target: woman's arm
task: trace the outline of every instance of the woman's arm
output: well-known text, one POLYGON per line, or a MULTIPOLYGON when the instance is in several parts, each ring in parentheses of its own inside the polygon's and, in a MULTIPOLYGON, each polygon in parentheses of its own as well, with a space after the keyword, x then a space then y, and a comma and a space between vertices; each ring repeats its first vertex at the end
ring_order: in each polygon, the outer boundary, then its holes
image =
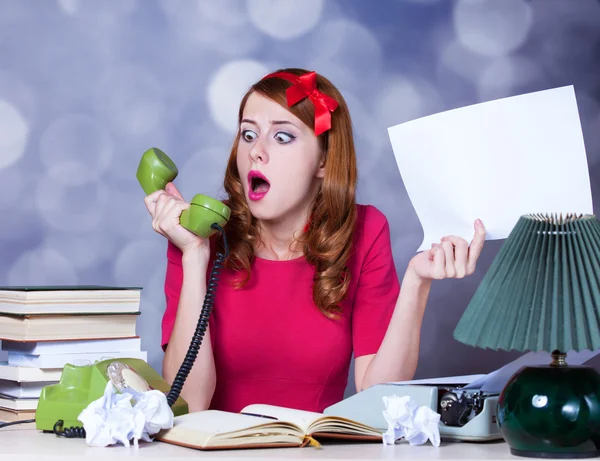
MULTIPOLYGON (((180 298, 175 321, 163 361, 163 376, 168 382, 172 383, 187 352, 198 321, 206 292, 206 275, 208 263, 208 257, 202 250, 183 253, 182 257, 183 279, 180 298)), ((215 389, 216 377, 215 367, 209 329, 206 330, 198 355, 182 389, 181 396, 188 404, 190 412, 205 410, 209 407, 215 389)))
POLYGON ((470 245, 464 239, 454 236, 445 237, 440 244, 433 245, 431 250, 421 252, 411 260, 404 276, 394 311, 383 340, 376 354, 360 356, 355 361, 355 379, 357 392, 376 384, 387 382, 408 380, 412 379, 417 369, 422 321, 430 290, 432 279, 462 278, 473 273, 485 241, 485 228, 479 219, 475 224, 475 235, 470 245))
POLYGON ((409 380, 413 377, 417 367, 419 353, 420 335, 423 317, 432 281, 419 279, 409 267, 406 272, 401 285, 401 290, 388 328, 377 354, 364 355, 355 359, 355 379, 357 392, 379 383, 409 380))

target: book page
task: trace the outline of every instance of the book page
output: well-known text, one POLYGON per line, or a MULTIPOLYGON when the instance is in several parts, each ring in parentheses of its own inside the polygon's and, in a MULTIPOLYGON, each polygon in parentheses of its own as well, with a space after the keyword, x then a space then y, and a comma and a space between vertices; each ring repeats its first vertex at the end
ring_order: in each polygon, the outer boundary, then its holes
MULTIPOLYGON (((1 346, 2 351, 15 352, 34 355, 55 354, 67 354, 76 351, 79 353, 101 353, 136 351, 141 351, 141 338, 139 337, 125 338, 103 339, 36 342, 27 342, 3 340, 1 346)), ((2 356, 2 352, 0 352, 0 361, 2 356)))
POLYGON ((270 421, 261 418, 216 410, 207 410, 198 412, 185 414, 174 418, 174 426, 191 429, 200 432, 213 435, 238 431, 262 425, 270 421))
POLYGON ((241 413, 259 415, 276 418, 277 420, 289 422, 295 424, 305 432, 303 433, 308 434, 308 429, 312 423, 324 417, 324 415, 319 413, 264 404, 251 404, 243 409, 241 413))
POLYGON ((5 360, 0 363, 0 380, 19 381, 17 382, 26 381, 33 381, 37 382, 44 381, 59 381, 61 377, 63 370, 62 368, 54 369, 43 369, 31 367, 22 367, 9 365, 5 360))
MULTIPOLYGON (((208 410, 199 412, 191 413, 175 417, 173 428, 163 431, 158 438, 160 440, 177 442, 199 447, 236 445, 243 442, 238 439, 244 436, 249 436, 256 439, 256 435, 260 434, 268 437, 269 442, 277 442, 276 436, 283 442, 301 443, 303 436, 299 428, 295 428, 288 424, 282 424, 275 420, 215 410, 208 410), (217 438, 219 442, 215 443, 217 438)), ((261 437, 261 443, 265 442, 261 437)))
POLYGON ((322 432, 341 433, 359 435, 379 435, 381 431, 345 418, 330 416, 320 413, 263 404, 253 404, 244 408, 241 412, 277 418, 280 421, 285 421, 290 422, 300 427, 304 432, 304 434, 309 435, 316 432, 322 432))

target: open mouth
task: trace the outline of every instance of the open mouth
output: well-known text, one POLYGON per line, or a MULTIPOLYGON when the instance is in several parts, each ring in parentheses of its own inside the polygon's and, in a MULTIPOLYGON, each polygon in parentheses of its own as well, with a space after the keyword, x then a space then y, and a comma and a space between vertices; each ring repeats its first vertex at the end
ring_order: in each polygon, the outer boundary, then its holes
POLYGON ((263 174, 256 170, 251 170, 248 175, 249 187, 249 198, 253 200, 259 200, 264 197, 270 188, 270 184, 267 178, 263 174))

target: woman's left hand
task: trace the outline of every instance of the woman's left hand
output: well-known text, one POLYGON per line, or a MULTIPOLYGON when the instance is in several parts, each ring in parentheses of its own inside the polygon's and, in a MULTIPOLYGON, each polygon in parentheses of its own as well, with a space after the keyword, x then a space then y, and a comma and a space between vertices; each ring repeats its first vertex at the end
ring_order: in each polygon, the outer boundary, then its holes
POLYGON ((480 220, 476 220, 474 227, 476 232, 470 246, 465 239, 455 236, 450 236, 442 238, 440 243, 433 244, 430 250, 423 251, 412 258, 409 264, 408 268, 414 272, 421 279, 426 280, 452 278, 462 278, 473 273, 478 259, 485 241, 486 232, 483 224, 480 220))

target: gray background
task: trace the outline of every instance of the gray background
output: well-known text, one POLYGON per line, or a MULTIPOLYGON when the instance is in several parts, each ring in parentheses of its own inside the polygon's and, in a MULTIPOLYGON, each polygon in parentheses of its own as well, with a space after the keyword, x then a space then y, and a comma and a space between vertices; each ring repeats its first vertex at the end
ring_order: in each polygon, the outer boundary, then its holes
MULTIPOLYGON (((394 254, 400 276, 422 238, 421 228, 402 183, 387 135, 387 127, 424 115, 492 99, 571 84, 575 85, 588 156, 596 214, 600 200, 600 3, 595 0, 362 0, 44 0, 0 0, 0 284, 107 284, 144 286, 138 331, 152 366, 160 370, 160 321, 164 305, 165 240, 153 232, 143 202, 143 194, 134 177, 140 154, 150 146, 162 147, 177 163, 181 172, 177 182, 185 197, 201 192, 222 197, 222 175, 232 139, 239 100, 248 85, 267 72, 287 65, 317 70, 337 84, 349 102, 355 125, 360 169, 358 201, 376 205, 386 214, 391 224, 394 254)), ((476 350, 453 341, 452 331, 502 241, 486 243, 476 274, 462 281, 435 282, 424 321, 418 377, 487 372, 503 364, 516 354, 476 350)))

